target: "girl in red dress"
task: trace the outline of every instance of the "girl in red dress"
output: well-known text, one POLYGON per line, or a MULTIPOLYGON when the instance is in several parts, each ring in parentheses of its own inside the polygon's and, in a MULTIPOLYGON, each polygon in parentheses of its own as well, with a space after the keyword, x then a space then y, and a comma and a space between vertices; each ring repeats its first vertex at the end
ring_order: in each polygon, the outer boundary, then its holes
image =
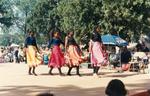
POLYGON ((49 74, 53 75, 52 74, 53 67, 54 68, 58 68, 60 75, 64 75, 61 70, 61 67, 64 66, 65 63, 64 56, 60 47, 61 44, 65 45, 64 44, 63 42, 60 38, 60 31, 58 30, 54 30, 52 33, 52 37, 50 41, 49 42, 48 48, 50 48, 48 49, 52 48, 51 53, 50 59, 49 62, 48 67, 50 67, 49 74))

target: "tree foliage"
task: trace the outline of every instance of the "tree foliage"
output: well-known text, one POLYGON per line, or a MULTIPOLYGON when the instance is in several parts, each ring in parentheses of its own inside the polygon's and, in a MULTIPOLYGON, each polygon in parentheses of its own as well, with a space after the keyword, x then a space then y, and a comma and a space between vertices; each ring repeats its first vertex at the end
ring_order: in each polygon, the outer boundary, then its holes
POLYGON ((10 6, 9 1, 3 0, 1 0, 0 3, 0 25, 1 29, 3 26, 9 27, 14 24, 12 22, 13 18, 12 11, 10 6))
POLYGON ((117 34, 124 38, 129 38, 129 39, 134 36, 138 38, 142 31, 143 32, 147 33, 149 31, 150 27, 150 1, 148 0, 114 0, 113 2, 109 0, 56 0, 45 0, 37 3, 32 13, 33 13, 31 17, 28 18, 29 23, 33 28, 37 29, 37 32, 44 33, 48 31, 48 28, 58 27, 66 33, 67 31, 71 29, 75 31, 76 39, 80 40, 84 39, 85 40, 90 37, 90 32, 92 32, 94 25, 100 25, 103 33, 106 33, 117 34))
MULTIPOLYGON (((149 32, 150 28, 150 1, 148 0, 113 0, 115 1, 107 0, 0 0, 6 2, 5 5, 14 6, 20 11, 15 11, 16 13, 14 17, 14 21, 16 25, 20 28, 26 33, 27 29, 31 29, 37 32, 37 36, 39 39, 38 43, 39 42, 43 43, 42 42, 46 41, 50 30, 53 28, 57 27, 61 29, 64 34, 69 30, 73 30, 75 32, 75 36, 78 41, 82 41, 87 42, 90 36, 90 34, 93 30, 94 25, 100 25, 102 32, 102 34, 110 33, 111 34, 117 34, 125 39, 132 40, 134 39, 137 40, 142 32, 143 33, 147 34, 149 32), (10 5, 10 2, 7 1, 12 1, 10 5)), ((1 7, 4 3, 0 2, 0 11, 1 13, 6 11, 7 13, 11 11, 8 10, 10 7, 6 8, 1 7)), ((8 22, 11 20, 5 20, 8 22)), ((11 10, 15 7, 11 7, 12 8, 11 10)), ((1 18, 0 21, 1 23, 1 18)))
POLYGON ((58 19, 56 14, 54 10, 55 7, 56 9, 57 2, 54 0, 39 0, 35 5, 35 6, 32 11, 32 14, 27 18, 28 28, 35 30, 41 33, 46 33, 49 29, 50 28, 54 28, 56 25, 57 19, 58 19))
POLYGON ((32 11, 37 1, 38 3, 38 0, 13 0, 13 4, 16 8, 18 10, 14 10, 16 11, 15 18, 15 23, 20 30, 24 32, 25 35, 27 31, 27 18, 32 15, 32 11))
POLYGON ((101 10, 102 4, 100 0, 99 1, 97 0, 83 0, 85 1, 81 0, 63 0, 59 2, 58 6, 56 11, 59 17, 60 17, 60 22, 59 20, 60 26, 66 33, 68 31, 66 30, 73 29, 71 30, 75 31, 75 35, 78 40, 87 39, 88 36, 89 38, 89 34, 92 30, 94 26, 94 25, 98 25, 100 20, 101 20, 102 14, 101 15, 101 10))
POLYGON ((102 11, 104 14, 101 24, 105 32, 110 32, 112 31, 108 31, 113 29, 120 35, 126 37, 139 37, 141 33, 142 32, 148 33, 147 32, 149 31, 150 27, 150 20, 149 22, 150 16, 150 11, 147 10, 150 10, 150 1, 148 0, 116 0, 113 2, 108 1, 110 0, 104 0, 103 3, 102 11))

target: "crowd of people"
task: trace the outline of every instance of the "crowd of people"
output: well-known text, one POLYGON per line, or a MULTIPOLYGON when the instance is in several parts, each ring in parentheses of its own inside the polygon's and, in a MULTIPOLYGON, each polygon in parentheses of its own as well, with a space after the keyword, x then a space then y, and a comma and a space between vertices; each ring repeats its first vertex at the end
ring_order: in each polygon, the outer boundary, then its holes
POLYGON ((11 63, 13 62, 18 63, 26 61, 25 60, 25 54, 23 50, 23 47, 14 47, 8 46, 10 47, 1 47, 0 50, 0 63, 5 63, 10 62, 11 63))
POLYGON ((120 70, 125 71, 130 70, 131 67, 137 67, 133 69, 137 69, 135 70, 138 71, 141 69, 144 69, 148 67, 150 55, 149 53, 149 49, 146 47, 144 43, 142 44, 138 44, 134 47, 136 48, 130 49, 129 49, 125 46, 121 48, 120 49, 121 52, 116 52, 116 47, 112 47, 112 49, 109 55, 109 63, 112 64, 114 69, 121 68, 119 67, 123 68, 120 70), (137 65, 135 66, 131 66, 132 64, 130 63, 137 63, 137 65))
MULTIPOLYGON (((62 76, 66 74, 62 73, 62 69, 60 69, 64 66, 68 66, 68 71, 66 75, 71 76, 71 72, 73 68, 76 68, 76 75, 81 76, 80 71, 80 66, 83 62, 87 62, 88 58, 90 58, 90 62, 92 66, 93 70, 93 74, 94 76, 98 76, 98 72, 100 68, 100 67, 108 65, 113 65, 113 68, 119 70, 116 68, 120 68, 122 71, 126 71, 131 67, 129 62, 133 59, 134 59, 133 56, 135 52, 144 52, 145 54, 146 55, 141 58, 140 59, 137 55, 137 61, 142 60, 143 64, 142 68, 149 64, 149 58, 148 54, 149 50, 144 44, 138 44, 134 50, 129 51, 127 47, 126 46, 122 47, 121 47, 118 52, 116 48, 117 47, 113 46, 110 52, 106 50, 106 46, 102 43, 102 41, 100 33, 101 31, 99 26, 96 26, 93 31, 89 42, 89 47, 87 52, 84 52, 76 41, 74 37, 74 32, 73 30, 69 30, 65 38, 65 40, 62 40, 61 31, 58 29, 53 29, 51 32, 50 37, 51 37, 49 41, 48 40, 48 45, 44 48, 40 48, 38 47, 36 42, 36 38, 33 31, 28 31, 28 36, 25 40, 25 45, 24 47, 20 47, 10 48, 12 47, 5 48, 1 48, 0 55, 0 62, 14 62, 18 63, 22 62, 26 62, 29 67, 28 72, 29 75, 33 75, 37 76, 35 70, 37 66, 44 63, 47 64, 50 69, 48 73, 53 76, 53 69, 56 68, 58 69, 59 73, 62 76)), ((115 79, 111 81, 110 81, 107 87, 106 88, 105 92, 107 96, 126 96, 128 93, 122 81, 115 79)), ((43 93, 38 95, 36 96, 55 96, 52 94, 47 93, 43 93)), ((135 96, 143 96, 141 95, 132 95, 135 96)), ((148 92, 147 95, 150 91, 146 91, 148 92)))
POLYGON ((1 62, 17 62, 15 63, 25 62, 27 63, 29 67, 28 74, 31 75, 33 74, 37 76, 36 72, 35 71, 36 67, 41 64, 47 64, 50 69, 49 72, 50 75, 53 75, 53 72, 52 72, 54 68, 57 68, 61 76, 66 74, 62 73, 61 67, 62 68, 63 66, 67 66, 68 70, 67 75, 71 76, 71 70, 76 67, 76 74, 80 76, 81 76, 80 71, 79 71, 81 63, 89 61, 92 66, 93 70, 93 75, 96 76, 98 75, 98 72, 101 66, 112 65, 114 69, 125 71, 129 70, 129 67, 131 67, 129 62, 133 59, 133 54, 136 52, 143 51, 146 55, 142 58, 138 58, 137 56, 137 60, 142 60, 144 65, 141 67, 145 68, 149 63, 149 59, 148 55, 149 49, 143 44, 137 44, 136 48, 133 50, 129 51, 127 47, 126 46, 122 47, 120 47, 118 51, 116 47, 117 46, 111 46, 111 50, 109 52, 106 47, 102 42, 102 41, 100 33, 101 31, 99 26, 95 26, 91 35, 91 37, 89 43, 89 48, 85 51, 83 51, 81 47, 76 41, 74 37, 74 32, 73 30, 69 30, 66 35, 65 40, 62 40, 61 32, 60 30, 56 28, 52 30, 50 35, 50 39, 47 46, 43 48, 37 46, 36 39, 36 38, 33 31, 29 31, 28 34, 27 39, 26 37, 24 47, 15 47, 1 48, 0 61, 1 62))

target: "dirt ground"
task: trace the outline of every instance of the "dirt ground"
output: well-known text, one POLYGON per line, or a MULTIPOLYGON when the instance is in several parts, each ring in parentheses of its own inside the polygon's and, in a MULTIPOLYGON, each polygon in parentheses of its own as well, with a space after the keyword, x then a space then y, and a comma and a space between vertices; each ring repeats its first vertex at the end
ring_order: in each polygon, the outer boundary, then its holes
MULTIPOLYGON (((43 92, 50 92, 54 94, 56 95, 54 96, 105 96, 105 89, 109 81, 113 79, 118 79, 122 80, 125 84, 126 85, 126 89, 129 91, 129 95, 139 92, 149 89, 150 89, 150 83, 149 85, 150 79, 150 74, 139 74, 135 72, 129 72, 117 73, 113 70, 103 69, 99 71, 101 78, 97 78, 93 76, 92 75, 92 69, 85 68, 81 68, 80 73, 83 75, 80 77, 75 75, 71 76, 59 76, 58 74, 58 70, 56 69, 53 70, 54 75, 53 76, 48 74, 49 68, 45 65, 38 66, 36 70, 38 76, 28 75, 28 66, 25 64, 21 63, 21 64, 8 63, 6 64, 0 64, 0 96, 36 96, 36 94, 43 92)), ((68 68, 64 67, 62 68, 63 73, 67 73, 68 68)), ((75 70, 72 70, 72 74, 75 74, 75 70)))

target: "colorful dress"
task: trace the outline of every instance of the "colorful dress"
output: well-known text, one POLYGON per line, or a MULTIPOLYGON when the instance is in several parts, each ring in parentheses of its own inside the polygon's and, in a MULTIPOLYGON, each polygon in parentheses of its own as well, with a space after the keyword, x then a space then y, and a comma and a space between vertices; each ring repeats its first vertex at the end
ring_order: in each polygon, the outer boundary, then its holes
POLYGON ((26 53, 27 63, 29 67, 35 67, 40 64, 41 64, 41 60, 39 58, 38 60, 37 54, 37 50, 38 52, 37 47, 36 41, 35 37, 27 37, 25 41, 25 46, 27 49, 26 53))
POLYGON ((52 49, 51 52, 52 50, 51 55, 49 61, 48 67, 60 68, 60 67, 64 66, 65 62, 64 55, 62 52, 61 47, 60 49, 60 44, 64 44, 61 39, 55 38, 54 38, 49 41, 48 49, 49 47, 50 49, 52 44, 52 49))
POLYGON ((67 47, 68 45, 67 50, 67 57, 69 57, 65 59, 67 59, 66 62, 67 60, 66 64, 67 63, 69 67, 78 66, 80 65, 78 64, 81 64, 83 60, 83 58, 81 56, 82 54, 80 49, 73 37, 68 37, 68 43, 67 47))
POLYGON ((99 34, 96 32, 95 31, 93 35, 92 33, 93 37, 92 35, 92 40, 90 40, 91 50, 90 49, 91 55, 91 64, 93 64, 93 66, 98 66, 105 65, 106 64, 108 60, 107 61, 106 53, 103 49, 103 44, 102 46, 101 38, 100 34, 99 34))

